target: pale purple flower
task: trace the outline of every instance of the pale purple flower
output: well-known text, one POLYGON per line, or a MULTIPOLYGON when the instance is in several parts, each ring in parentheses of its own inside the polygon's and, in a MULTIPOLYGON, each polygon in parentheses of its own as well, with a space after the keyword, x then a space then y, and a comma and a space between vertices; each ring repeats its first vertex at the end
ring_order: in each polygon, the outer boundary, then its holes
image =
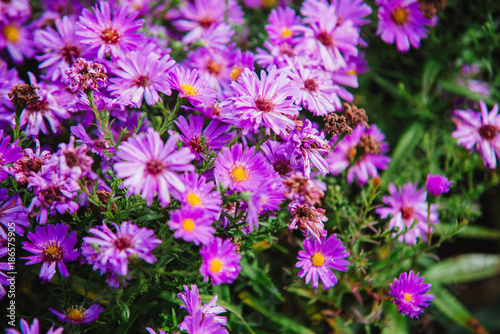
POLYGON ((110 146, 109 142, 104 138, 104 134, 99 130, 99 137, 96 139, 92 139, 87 133, 83 125, 81 123, 75 126, 70 127, 71 133, 72 134, 79 138, 76 142, 80 142, 90 148, 93 153, 95 153, 104 159, 108 160, 111 158, 105 153, 111 154, 115 154, 116 152, 115 148, 110 146))
POLYGON ((20 141, 19 139, 13 143, 10 143, 11 136, 3 137, 4 133, 3 128, 0 131, 0 181, 2 181, 8 177, 6 164, 14 163, 23 157, 22 151, 22 147, 18 146, 20 141))
POLYGON ((61 309, 62 313, 52 308, 48 308, 53 314, 57 316, 59 321, 76 324, 87 324, 94 321, 98 320, 98 315, 103 311, 102 307, 98 305, 93 305, 87 309, 83 308, 82 306, 78 307, 74 306, 65 311, 61 309))
POLYGON ((480 113, 472 110, 455 110, 453 120, 457 128, 452 134, 453 138, 458 138, 457 144, 463 146, 472 151, 478 151, 482 158, 486 167, 493 169, 497 167, 497 157, 500 157, 500 117, 498 114, 498 103, 493 107, 489 113, 485 102, 480 101, 480 105, 481 109, 480 113))
POLYGON ((14 227, 14 232, 20 235, 24 235, 25 229, 29 228, 30 225, 28 217, 28 213, 22 202, 18 193, 11 197, 8 196, 8 190, 2 188, 0 191, 0 238, 7 240, 8 234, 1 225, 5 225, 4 226, 6 230, 10 230, 14 227))
POLYGON ((180 192, 185 192, 185 187, 179 178, 177 172, 194 171, 194 166, 189 163, 195 158, 188 148, 177 149, 176 145, 179 139, 179 135, 172 135, 165 144, 161 139, 159 133, 150 128, 147 132, 138 134, 121 144, 118 148, 117 156, 121 161, 114 164, 113 167, 117 173, 117 177, 125 179, 120 186, 122 188, 129 188, 127 192, 127 196, 141 194, 142 198, 146 200, 148 206, 151 206, 156 192, 162 206, 167 206, 170 202, 170 194, 172 187, 180 192))
POLYGON ((279 7, 276 9, 272 9, 272 10, 269 16, 269 24, 266 25, 265 28, 269 36, 269 41, 275 44, 286 42, 294 44, 296 43, 297 36, 301 34, 303 30, 300 17, 296 15, 295 11, 289 7, 279 7))
POLYGON ((43 284, 51 280, 56 272, 56 266, 64 277, 70 276, 68 270, 64 262, 68 262, 75 261, 78 256, 78 249, 73 248, 77 241, 75 230, 68 235, 69 227, 64 224, 59 224, 55 225, 49 225, 42 227, 37 227, 35 233, 29 232, 27 236, 31 242, 23 241, 23 249, 36 255, 20 258, 29 260, 25 265, 30 265, 43 262, 40 274, 40 278, 43 284))
POLYGON ((179 92, 179 97, 187 98, 189 101, 195 108, 204 105, 209 105, 215 102, 216 91, 208 85, 208 82, 202 77, 201 77, 196 69, 191 70, 178 66, 176 66, 169 74, 167 81, 171 88, 179 92))
POLYGON ((414 275, 413 269, 408 272, 410 273, 401 273, 398 279, 394 277, 394 284, 390 284, 390 290, 387 294, 396 299, 392 302, 398 306, 399 312, 404 315, 408 315, 412 318, 416 317, 424 311, 423 308, 428 306, 433 299, 433 295, 425 293, 431 289, 431 284, 423 283, 425 276, 419 277, 420 272, 414 275))
MULTIPOLYGON (((6 329, 6 334, 41 334, 38 319, 35 318, 30 326, 26 320, 21 318, 20 323, 21 333, 17 330, 12 328, 8 329, 6 329)), ((62 334, 65 328, 61 327, 56 329, 54 329, 54 323, 46 334, 62 334)))
POLYGON ((107 72, 105 67, 101 64, 91 61, 87 61, 82 58, 77 58, 70 68, 67 68, 64 73, 67 77, 67 84, 71 91, 74 92, 90 89, 96 92, 107 85, 107 72))
POLYGON ((213 241, 214 237, 215 229, 212 225, 215 217, 211 216, 201 209, 190 207, 185 207, 171 213, 170 216, 171 220, 167 223, 171 230, 175 230, 174 237, 177 238, 181 238, 188 242, 192 241, 196 245, 202 244, 207 245, 213 241))
POLYGON ((29 18, 31 14, 31 10, 29 0, 18 0, 14 1, 0 1, 0 23, 6 23, 14 20, 21 21, 25 21, 29 18))
POLYGON ((449 191, 449 187, 451 186, 453 182, 448 180, 445 176, 442 176, 438 174, 434 175, 428 173, 427 178, 426 185, 428 193, 434 196, 437 196, 441 194, 446 193, 449 191))
POLYGON ((325 235, 320 240, 310 237, 304 240, 303 245, 305 251, 299 251, 296 266, 302 268, 298 275, 301 278, 305 276, 305 282, 308 283, 312 281, 312 288, 318 289, 318 279, 320 279, 325 289, 329 289, 335 285, 338 281, 336 276, 331 270, 331 268, 340 271, 346 271, 350 262, 344 259, 350 256, 345 247, 340 239, 336 237, 336 234, 332 234, 327 240, 325 235))
POLYGON ((224 240, 218 236, 211 245, 206 245, 201 248, 200 252, 203 262, 200 268, 200 272, 206 282, 211 277, 213 285, 219 285, 222 283, 232 283, 237 277, 241 269, 239 263, 241 258, 240 254, 236 252, 237 246, 229 239, 224 240))
POLYGON ((280 210, 280 205, 284 200, 284 187, 279 177, 276 174, 275 177, 267 179, 260 183, 258 187, 247 195, 249 200, 246 200, 248 209, 246 223, 247 221, 247 229, 248 233, 253 232, 253 227, 259 228, 258 217, 265 212, 271 212, 280 210))
POLYGON ((61 179, 71 178, 77 181, 81 178, 88 178, 94 180, 98 177, 92 170, 93 159, 87 155, 88 150, 85 144, 75 147, 75 137, 71 135, 69 144, 63 143, 59 144, 59 148, 57 152, 51 155, 50 160, 45 164, 44 173, 52 171, 58 174, 61 179))
POLYGON ((289 142, 282 143, 276 142, 278 141, 267 140, 260 148, 262 152, 273 167, 274 171, 280 175, 283 180, 288 178, 294 171, 303 169, 300 163, 295 157, 293 144, 289 142))
POLYGON ((35 54, 35 46, 33 41, 32 30, 27 26, 23 26, 24 21, 14 20, 9 22, 3 23, 0 22, 0 49, 6 48, 12 59, 15 64, 19 65, 23 63, 25 57, 31 59, 35 54))

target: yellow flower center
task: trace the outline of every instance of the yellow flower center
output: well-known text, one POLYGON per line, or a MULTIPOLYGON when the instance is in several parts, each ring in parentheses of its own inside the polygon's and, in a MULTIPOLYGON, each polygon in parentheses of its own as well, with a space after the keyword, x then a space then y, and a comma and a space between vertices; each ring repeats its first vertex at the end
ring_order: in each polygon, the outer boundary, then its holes
POLYGON ((59 242, 55 243, 54 241, 50 241, 50 243, 44 247, 43 252, 43 256, 45 261, 54 262, 61 261, 63 258, 63 253, 60 246, 59 242))
POLYGON ((275 7, 277 1, 275 0, 261 0, 261 2, 263 6, 264 7, 268 9, 275 7))
POLYGON ((189 193, 187 197, 187 201, 190 205, 194 207, 203 205, 202 204, 202 202, 199 196, 193 193, 189 193))
POLYGON ((401 25, 405 24, 408 20, 408 13, 406 9, 399 7, 401 8, 397 8, 391 15, 391 17, 394 23, 398 24, 396 25, 401 25))
POLYGON ((289 29, 285 27, 285 28, 282 29, 282 36, 283 38, 287 38, 291 36, 292 36, 292 31, 289 29))
POLYGON ((183 229, 189 232, 191 232, 195 227, 194 221, 193 220, 188 218, 183 220, 182 225, 183 229))
POLYGON ((236 81, 237 81, 243 71, 243 68, 235 65, 232 70, 230 74, 231 78, 236 81))
POLYGON ((349 71, 345 74, 350 75, 356 75, 356 70, 354 69, 349 71))
POLYGON ((213 260, 212 260, 210 264, 210 271, 216 273, 220 272, 223 266, 222 262, 217 258, 213 260))
POLYGON ((405 293, 404 299, 409 302, 411 302, 412 299, 410 294, 409 293, 405 293))
POLYGON ((188 84, 181 84, 180 88, 185 95, 194 96, 198 95, 197 91, 196 90, 192 85, 188 84))
POLYGON ((8 41, 14 43, 18 41, 19 39, 19 33, 18 29, 15 26, 11 25, 7 25, 3 30, 3 34, 8 41))
POLYGON ((315 253, 312 257, 312 264, 317 267, 322 266, 324 264, 325 260, 324 256, 321 253, 317 252, 319 253, 315 253))
POLYGON ((75 323, 79 323, 83 321, 85 319, 86 311, 86 309, 73 307, 67 311, 66 315, 68 319, 75 323))
POLYGON ((230 173, 233 180, 233 181, 238 182, 244 181, 248 179, 248 174, 246 170, 242 167, 235 167, 237 168, 233 168, 230 173))

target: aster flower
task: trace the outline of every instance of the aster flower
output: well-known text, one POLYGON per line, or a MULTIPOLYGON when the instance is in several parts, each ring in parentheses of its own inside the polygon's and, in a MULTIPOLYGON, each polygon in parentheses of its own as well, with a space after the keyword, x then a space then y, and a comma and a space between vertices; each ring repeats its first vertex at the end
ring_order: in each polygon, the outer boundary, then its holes
POLYGON ((98 92, 100 88, 105 87, 107 83, 107 72, 105 67, 101 64, 86 60, 82 58, 77 58, 70 68, 67 68, 64 73, 68 77, 67 84, 72 92, 76 92, 82 90, 92 89, 93 91, 98 92))
POLYGON ((24 185, 28 183, 28 178, 33 171, 36 174, 40 172, 44 164, 50 159, 51 155, 49 151, 45 150, 41 153, 40 143, 38 139, 35 139, 36 147, 35 153, 32 148, 27 148, 23 150, 23 157, 16 161, 12 165, 9 169, 9 173, 14 177, 19 185, 24 185))
POLYGON ((221 211, 222 199, 220 193, 217 189, 213 190, 215 185, 213 181, 207 181, 205 176, 199 176, 196 172, 185 173, 179 177, 185 188, 185 192, 174 192, 172 195, 185 207, 190 207, 200 209, 206 214, 218 220, 221 211))
POLYGON ((0 131, 0 181, 4 180, 8 175, 6 171, 8 169, 3 165, 15 162, 23 157, 21 152, 22 148, 18 146, 20 139, 11 144, 10 141, 11 137, 7 135, 4 139, 3 136, 4 132, 2 128, 0 131))
POLYGON ((282 42, 286 42, 290 43, 295 44, 298 35, 302 34, 303 28, 300 23, 301 20, 299 16, 297 16, 294 10, 288 7, 279 7, 276 9, 272 9, 268 19, 270 23, 265 26, 265 28, 269 36, 269 40, 274 44, 278 44, 282 42))
POLYGON ((25 265, 30 265, 43 262, 40 274, 40 278, 43 284, 51 280, 56 272, 56 266, 64 277, 69 276, 69 272, 64 262, 68 262, 76 260, 78 256, 78 250, 74 247, 77 241, 75 230, 68 235, 69 226, 63 224, 49 225, 42 227, 37 227, 35 233, 29 232, 27 237, 31 242, 23 241, 23 249, 36 255, 20 258, 30 260, 25 265))
POLYGON ((301 279, 304 275, 306 284, 312 281, 312 287, 317 290, 319 277, 325 289, 329 289, 335 285, 338 281, 335 275, 330 268, 341 271, 346 271, 350 262, 345 260, 349 255, 345 247, 340 239, 336 237, 336 234, 332 234, 327 240, 325 235, 320 240, 310 237, 304 240, 303 245, 305 251, 299 251, 296 266, 302 268, 298 275, 301 279))
POLYGON ((402 52, 406 52, 410 49, 410 45, 415 48, 420 47, 420 39, 426 37, 428 30, 423 26, 435 24, 430 20, 425 18, 420 10, 417 0, 378 0, 375 2, 379 5, 378 14, 378 20, 379 18, 377 33, 384 42, 391 44, 396 43, 398 51, 402 52))
POLYGON ((497 167, 497 157, 500 157, 500 117, 498 114, 498 103, 493 107, 489 113, 485 102, 480 101, 480 113, 469 110, 455 110, 453 120, 457 128, 452 134, 453 138, 458 138, 457 144, 463 146, 472 151, 478 151, 482 158, 486 167, 493 169, 497 167))
MULTIPOLYGON (((12 328, 8 329, 6 329, 6 334, 41 334, 38 319, 35 318, 30 326, 26 320, 22 319, 20 321, 21 333, 17 330, 12 328)), ((56 329, 54 329, 54 323, 46 334, 62 334, 65 328, 61 327, 56 329)))
POLYGON ((179 116, 178 121, 174 121, 174 122, 181 132, 181 140, 190 148, 192 153, 196 156, 196 159, 200 162, 201 158, 206 159, 206 155, 202 144, 202 142, 209 153, 212 150, 218 150, 222 148, 233 139, 235 133, 226 133, 231 129, 231 125, 222 125, 216 120, 212 120, 203 131, 204 117, 200 115, 190 115, 189 124, 183 116, 179 116))
POLYGON ((230 75, 231 79, 237 81, 243 72, 247 67, 250 71, 254 71, 254 54, 248 50, 243 53, 238 48, 232 56, 233 61, 230 75))
POLYGON ((288 209, 292 217, 289 226, 289 230, 297 229, 297 228, 304 232, 304 236, 312 235, 318 240, 327 234, 323 222, 329 220, 325 215, 325 210, 320 208, 315 208, 314 206, 307 204, 301 204, 297 202, 293 202, 289 205, 288 209))
POLYGON ((93 305, 87 309, 86 309, 81 306, 78 307, 74 306, 70 308, 66 311, 60 310, 64 312, 62 313, 52 308, 49 308, 50 311, 57 316, 59 321, 71 323, 76 324, 87 324, 94 321, 98 319, 98 315, 103 311, 102 307, 98 305, 93 305))
POLYGON ((23 84, 25 83, 18 77, 18 73, 15 67, 9 69, 6 61, 0 60, 0 128, 5 128, 9 125, 4 123, 11 123, 14 116, 13 112, 14 110, 14 106, 8 94, 11 93, 13 87, 20 83, 23 84))
POLYGON ((362 0, 335 0, 331 1, 336 5, 336 12, 338 13, 340 25, 341 24, 346 21, 351 21, 356 29, 360 31, 360 26, 368 24, 371 20, 364 18, 373 12, 372 11, 371 7, 362 0))
POLYGON ((16 1, 3 1, 0 5, 0 23, 5 23, 13 20, 24 21, 28 19, 31 14, 31 10, 29 0, 18 0, 16 1))
POLYGON ((211 245, 206 245, 201 248, 200 252, 203 262, 200 268, 200 272, 207 282, 210 277, 214 285, 219 285, 222 283, 232 283, 237 277, 241 269, 239 262, 241 258, 240 254, 236 252, 237 246, 232 243, 230 239, 223 240, 222 238, 217 237, 211 245))
POLYGON ((276 142, 278 141, 267 140, 260 148, 262 152, 273 167, 274 171, 280 175, 283 180, 288 178, 295 171, 302 168, 301 164, 295 159, 294 154, 294 149, 293 144, 288 142, 282 143, 276 142))
POLYGON ((251 191, 256 189, 263 180, 270 177, 272 178, 275 173, 260 152, 255 152, 255 146, 243 149, 243 144, 236 144, 230 148, 225 146, 219 154, 215 163, 214 175, 218 184, 223 184, 224 186, 237 191, 251 191))
POLYGON ((194 171, 194 166, 188 163, 195 158, 188 148, 182 148, 176 152, 176 145, 179 139, 179 135, 172 135, 165 144, 161 139, 159 133, 150 128, 147 132, 136 135, 118 147, 117 157, 123 161, 114 164, 113 167, 119 178, 126 178, 119 187, 124 188, 128 187, 127 195, 135 194, 136 195, 141 194, 142 198, 146 200, 148 206, 151 206, 155 194, 158 193, 158 197, 162 206, 167 206, 170 202, 170 186, 181 192, 185 192, 185 187, 175 172, 194 171))
POLYGON ((449 191, 449 187, 451 186, 453 182, 448 180, 445 176, 440 176, 442 175, 436 174, 437 175, 428 174, 426 184, 427 191, 433 196, 437 196, 441 194, 446 193, 449 191))
POLYGON ((80 187, 72 178, 61 179, 58 174, 51 172, 42 175, 31 173, 31 175, 28 179, 28 189, 33 190, 35 196, 34 196, 28 209, 29 212, 33 212, 35 207, 40 207, 40 209, 35 215, 39 224, 44 225, 46 224, 49 211, 52 216, 56 216, 57 211, 58 212, 63 215, 67 210, 72 214, 76 212, 79 206, 74 200, 80 187))
POLYGON ((94 270, 100 269, 102 274, 108 271, 122 276, 127 275, 129 271, 128 266, 131 256, 135 256, 149 263, 153 263, 157 260, 151 252, 161 243, 161 239, 156 239, 153 231, 146 228, 141 228, 127 220, 119 226, 113 223, 117 233, 113 233, 109 227, 104 222, 101 226, 93 227, 88 231, 95 236, 91 237, 83 237, 85 243, 82 247, 82 254, 87 258, 87 262, 93 265, 94 270))
POLYGON ((179 97, 187 98, 191 104, 196 107, 203 105, 209 105, 215 102, 215 97, 216 93, 214 89, 210 87, 207 81, 203 77, 199 77, 199 74, 197 70, 187 70, 182 67, 176 66, 169 74, 167 81, 171 88, 179 92, 179 97))
POLYGON ((96 4, 93 9, 94 14, 87 9, 83 10, 78 22, 80 28, 76 34, 82 37, 81 43, 89 46, 90 50, 98 49, 97 53, 97 57, 103 59, 108 52, 114 57, 119 57, 123 52, 132 51, 144 44, 145 40, 144 36, 136 32, 143 26, 144 19, 135 20, 137 13, 129 15, 127 6, 119 6, 112 18, 110 6, 108 2, 100 1, 99 6, 96 4))
POLYGON ((399 307, 398 308, 401 314, 406 315, 408 314, 411 318, 418 317, 418 315, 424 312, 423 308, 428 306, 429 302, 433 300, 433 294, 426 294, 429 290, 432 284, 423 283, 425 276, 419 277, 420 272, 415 275, 412 269, 408 272, 410 273, 401 273, 398 279, 394 277, 394 283, 389 285, 391 290, 387 293, 392 297, 396 299, 392 302, 399 307))
POLYGON ((0 189, 0 238, 7 239, 7 232, 3 229, 1 225, 4 225, 6 229, 14 227, 14 232, 20 235, 24 235, 25 228, 29 228, 30 225, 28 217, 28 213, 22 202, 18 192, 13 196, 9 198, 7 189, 0 189))
POLYGON ((175 230, 174 237, 179 238, 183 238, 186 242, 192 241, 197 245, 201 244, 206 245, 211 243, 214 237, 215 229, 212 225, 214 218, 206 214, 202 209, 187 207, 172 212, 170 216, 171 220, 167 223, 172 230, 175 230))
MULTIPOLYGON (((389 231, 396 226, 399 230, 400 234, 406 226, 407 230, 405 234, 399 236, 397 240, 411 244, 415 244, 418 237, 425 241, 429 233, 429 227, 427 223, 428 218, 426 198, 427 194, 423 188, 417 189, 417 185, 409 182, 402 187, 396 189, 395 185, 391 183, 388 188, 391 196, 384 196, 382 201, 390 207, 380 207, 375 210, 383 219, 393 215, 389 222, 389 231)), ((430 224, 438 224, 437 204, 431 204, 431 214, 429 218, 430 224)), ((393 233, 394 238, 398 233, 393 233)), ((431 232, 433 231, 431 226, 431 232)))
POLYGON ((44 172, 53 171, 59 174, 60 179, 71 178, 77 181, 81 178, 88 178, 94 180, 98 177, 92 170, 93 159, 87 155, 88 150, 86 145, 81 145, 75 148, 74 144, 75 142, 75 137, 71 135, 69 144, 63 143, 59 144, 59 148, 57 152, 51 155, 50 159, 46 164, 44 172))
POLYGON ((298 116, 299 107, 292 103, 292 99, 297 93, 297 87, 293 86, 284 73, 278 74, 276 67, 272 67, 268 75, 265 71, 261 71, 261 78, 259 79, 256 73, 246 68, 239 78, 237 82, 232 82, 231 85, 237 96, 229 99, 234 103, 234 113, 238 120, 238 127, 242 127, 244 136, 251 130, 257 130, 261 126, 265 127, 265 133, 269 136, 271 129, 275 134, 286 136, 288 130, 292 130, 295 126, 293 118, 298 116))
POLYGON ((212 315, 205 315, 200 311, 191 317, 186 317, 185 322, 186 331, 190 334, 202 334, 206 333, 215 334, 229 334, 228 330, 220 324, 213 320, 216 318, 212 315))
POLYGON ((32 32, 30 28, 21 24, 25 21, 14 20, 7 23, 0 23, 0 48, 6 48, 15 64, 22 64, 24 61, 24 57, 31 59, 35 54, 35 47, 33 40, 32 32))
POLYGON ((129 52, 126 57, 118 59, 116 63, 117 69, 112 72, 118 77, 110 79, 112 84, 107 89, 117 95, 130 98, 131 102, 135 104, 139 109, 142 104, 143 96, 148 105, 153 105, 161 100, 157 92, 161 92, 167 95, 171 95, 170 86, 166 83, 170 69, 176 62, 167 55, 161 57, 157 54, 153 52, 138 52, 129 52))
POLYGON ((186 284, 184 287, 184 293, 180 293, 176 296, 181 299, 184 304, 179 307, 186 309, 189 314, 185 319, 178 327, 182 330, 187 330, 187 326, 190 319, 195 316, 198 312, 202 312, 202 317, 212 316, 211 320, 215 323, 223 325, 226 325, 227 321, 227 317, 217 315, 221 313, 226 312, 225 308, 221 306, 216 304, 218 297, 216 294, 207 304, 201 305, 202 300, 199 294, 198 288, 195 284, 191 284, 191 291, 186 284))
POLYGON ((262 182, 259 185, 255 190, 247 194, 249 200, 246 200, 248 209, 246 222, 248 223, 247 232, 249 233, 253 232, 253 226, 258 227, 258 216, 267 211, 276 211, 280 209, 279 205, 284 201, 284 188, 280 178, 276 175, 272 178, 266 179, 262 182))
MULTIPOLYGON (((12 280, 11 276, 7 275, 2 271, 9 271, 15 269, 13 268, 12 268, 11 264, 6 262, 0 262, 0 301, 2 300, 7 293, 4 287, 4 286, 9 287, 10 287, 12 280)), ((6 253, 7 255, 8 249, 6 247, 5 255, 6 253)), ((1 242, 2 238, 0 235, 0 240, 1 242)))
POLYGON ((106 153, 106 152, 110 154, 115 154, 116 152, 115 148, 110 146, 109 142, 104 138, 104 134, 99 128, 99 137, 96 139, 92 139, 87 133, 83 125, 80 123, 76 126, 70 127, 71 133, 79 139, 75 141, 79 142, 90 148, 93 153, 95 153, 105 160, 109 160, 110 158, 106 153))

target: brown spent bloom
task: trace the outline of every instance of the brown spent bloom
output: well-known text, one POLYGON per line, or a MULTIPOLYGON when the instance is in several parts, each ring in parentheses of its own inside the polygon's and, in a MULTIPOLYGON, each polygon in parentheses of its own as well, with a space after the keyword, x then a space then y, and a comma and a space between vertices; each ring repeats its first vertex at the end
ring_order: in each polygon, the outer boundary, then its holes
POLYGON ((346 119, 347 123, 351 128, 355 128, 358 124, 361 124, 367 126, 368 124, 368 117, 364 109, 358 108, 354 105, 350 105, 344 102, 343 104, 345 108, 344 115, 346 119))
POLYGON ((364 153, 367 154, 381 155, 381 146, 380 142, 374 139, 373 136, 369 135, 362 135, 358 144, 358 148, 364 149, 364 153))
POLYGON ((346 133, 349 135, 353 132, 352 128, 347 124, 347 121, 345 116, 340 116, 334 113, 333 113, 326 115, 324 118, 325 124, 325 128, 327 133, 333 136, 335 136, 339 134, 346 133))
POLYGON ((318 239, 327 234, 326 233, 323 222, 328 220, 324 214, 326 210, 305 204, 303 205, 299 205, 294 208, 292 208, 291 212, 293 216, 290 224, 289 229, 294 229, 298 228, 306 235, 312 234, 318 239))
POLYGON ((444 10, 446 5, 447 0, 418 0, 419 6, 419 8, 423 15, 426 19, 432 19, 436 14, 438 10, 439 9, 440 9, 444 10))
POLYGON ((38 99, 40 99, 36 92, 37 87, 32 84, 28 85, 29 84, 22 84, 18 83, 15 87, 12 88, 11 93, 8 93, 8 96, 11 100, 16 110, 21 110, 25 109, 28 105, 36 105, 38 99))
MULTIPOLYGON (((99 200, 104 206, 104 208, 93 205, 90 201, 88 209, 97 213, 97 214, 101 214, 105 212, 106 212, 106 208, 109 201, 111 197, 111 193, 108 192, 104 190, 98 190, 96 193, 97 197, 99 200)), ((117 206, 115 202, 110 205, 110 211, 114 214, 115 214, 117 210, 117 206)))
POLYGON ((283 181, 284 186, 285 184, 286 189, 284 194, 286 199, 293 200, 297 200, 302 202, 306 202, 311 205, 317 204, 321 206, 321 198, 324 197, 324 192, 319 188, 308 178, 302 175, 302 173, 295 173, 287 179, 283 181))

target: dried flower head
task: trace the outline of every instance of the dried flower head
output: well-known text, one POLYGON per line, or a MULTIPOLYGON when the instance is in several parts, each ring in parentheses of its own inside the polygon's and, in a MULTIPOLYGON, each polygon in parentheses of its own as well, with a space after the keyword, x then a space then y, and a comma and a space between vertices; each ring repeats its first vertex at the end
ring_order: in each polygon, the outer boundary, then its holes
POLYGON ((40 97, 36 94, 36 89, 40 89, 32 84, 19 84, 12 88, 11 93, 8 93, 8 96, 11 100, 16 110, 21 110, 25 109, 29 105, 35 105, 40 97))
POLYGON ((91 89, 97 92, 99 91, 99 89, 107 84, 107 72, 105 67, 101 64, 95 63, 91 61, 87 61, 82 58, 77 58, 74 64, 69 68, 65 70, 65 73, 68 77, 68 81, 67 83, 72 92, 76 92, 83 88, 84 90, 91 89))
POLYGON ((284 195, 287 199, 300 202, 301 203, 307 203, 311 205, 315 205, 316 204, 321 205, 321 199, 324 195, 324 192, 310 179, 304 176, 300 172, 292 175, 282 182, 286 188, 284 195))
POLYGON ((351 128, 355 128, 358 124, 361 124, 367 126, 368 122, 368 117, 366 114, 365 110, 357 107, 354 104, 350 105, 347 103, 343 103, 344 107, 346 108, 344 111, 344 117, 346 118, 347 126, 348 124, 351 128))
POLYGON ((347 120, 345 116, 340 116, 334 113, 331 113, 324 117, 325 124, 325 128, 327 133, 333 136, 344 133, 351 134, 352 134, 353 129, 347 124, 347 120))
POLYGON ((419 4, 419 8, 425 18, 430 19, 432 19, 436 14, 438 10, 439 9, 440 9, 444 10, 446 5, 447 0, 416 0, 419 4))

